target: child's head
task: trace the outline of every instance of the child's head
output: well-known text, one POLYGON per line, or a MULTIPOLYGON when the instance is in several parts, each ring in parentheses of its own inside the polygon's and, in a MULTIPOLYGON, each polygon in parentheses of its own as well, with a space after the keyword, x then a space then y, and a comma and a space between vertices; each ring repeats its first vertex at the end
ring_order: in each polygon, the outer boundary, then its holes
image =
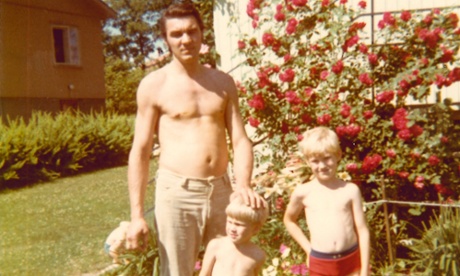
POLYGON ((321 156, 325 154, 331 154, 335 155, 339 160, 342 155, 342 151, 340 145, 339 139, 335 132, 326 127, 319 126, 304 132, 302 141, 299 144, 300 150, 306 159, 307 158, 321 156))
POLYGON ((256 226, 259 230, 265 222, 268 216, 268 208, 261 208, 255 209, 250 206, 246 205, 243 199, 240 195, 232 195, 230 204, 227 206, 226 211, 227 217, 228 217, 256 226))

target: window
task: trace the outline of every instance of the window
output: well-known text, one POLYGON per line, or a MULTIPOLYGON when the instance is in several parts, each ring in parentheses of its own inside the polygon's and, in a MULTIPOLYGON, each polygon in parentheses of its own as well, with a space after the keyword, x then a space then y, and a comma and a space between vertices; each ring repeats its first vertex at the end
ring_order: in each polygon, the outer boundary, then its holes
POLYGON ((54 53, 56 63, 61 64, 79 65, 80 63, 79 43, 78 36, 78 29, 71 27, 60 26, 58 27, 53 27, 54 53))

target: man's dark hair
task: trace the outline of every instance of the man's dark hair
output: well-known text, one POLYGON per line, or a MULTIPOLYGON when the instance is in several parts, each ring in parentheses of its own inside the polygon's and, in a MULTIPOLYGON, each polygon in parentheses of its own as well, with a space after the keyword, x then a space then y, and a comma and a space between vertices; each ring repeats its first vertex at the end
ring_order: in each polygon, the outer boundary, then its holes
POLYGON ((159 21, 160 30, 162 38, 166 38, 166 20, 173 18, 180 18, 190 16, 194 16, 202 32, 204 27, 204 25, 199 12, 191 2, 185 1, 183 2, 177 2, 173 3, 163 12, 162 16, 159 21))

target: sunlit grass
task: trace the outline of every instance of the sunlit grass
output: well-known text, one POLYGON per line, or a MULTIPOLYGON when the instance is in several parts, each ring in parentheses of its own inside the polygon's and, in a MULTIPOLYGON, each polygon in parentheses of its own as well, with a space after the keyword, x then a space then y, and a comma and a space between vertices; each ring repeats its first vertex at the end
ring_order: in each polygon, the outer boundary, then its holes
MULTIPOLYGON (((96 272, 111 264, 111 259, 103 252, 103 244, 108 234, 118 225, 121 220, 129 220, 129 203, 127 183, 127 167, 115 168, 58 180, 18 190, 4 192, 0 194, 0 275, 77 275, 96 272)), ((146 210, 153 205, 153 185, 149 185, 146 206, 146 210)), ((154 172, 155 162, 151 162, 151 176, 154 172)))

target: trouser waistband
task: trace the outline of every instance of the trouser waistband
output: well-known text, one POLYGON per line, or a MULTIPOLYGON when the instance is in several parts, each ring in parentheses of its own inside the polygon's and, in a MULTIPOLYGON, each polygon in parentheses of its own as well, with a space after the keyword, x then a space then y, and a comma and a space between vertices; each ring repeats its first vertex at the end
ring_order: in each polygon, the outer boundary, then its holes
POLYGON ((325 253, 317 251, 313 249, 311 251, 310 256, 323 259, 336 259, 344 257, 352 253, 358 249, 358 244, 355 244, 355 245, 348 249, 341 252, 335 253, 325 253))
POLYGON ((210 176, 206 178, 203 178, 186 176, 170 171, 166 169, 159 168, 157 171, 157 174, 163 174, 172 176, 183 179, 189 181, 195 181, 207 183, 211 183, 220 181, 229 182, 229 177, 227 173, 222 174, 224 175, 218 176, 210 176))

